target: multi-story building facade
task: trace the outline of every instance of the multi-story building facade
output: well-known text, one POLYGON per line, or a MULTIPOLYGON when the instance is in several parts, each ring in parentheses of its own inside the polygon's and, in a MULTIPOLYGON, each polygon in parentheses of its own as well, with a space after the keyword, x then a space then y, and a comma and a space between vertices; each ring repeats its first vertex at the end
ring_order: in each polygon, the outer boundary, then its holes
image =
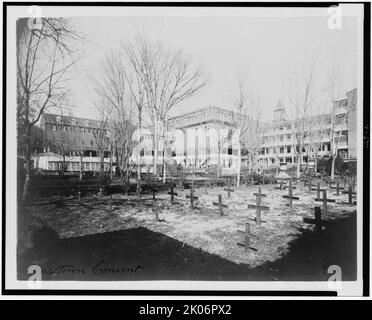
POLYGON ((274 119, 272 123, 265 123, 262 138, 262 149, 259 158, 259 163, 262 168, 274 167, 278 166, 280 162, 297 163, 297 153, 295 148, 299 145, 298 138, 299 130, 303 130, 303 148, 300 159, 300 163, 305 164, 312 160, 315 156, 319 158, 324 156, 329 157, 331 152, 332 135, 335 137, 337 152, 342 157, 347 160, 356 160, 357 141, 356 136, 356 117, 357 95, 357 88, 346 93, 346 98, 339 100, 335 102, 334 114, 326 114, 313 116, 306 119, 287 120, 286 111, 280 100, 274 110, 274 119), (299 127, 303 129, 296 129, 299 127))
POLYGON ((169 120, 169 125, 174 131, 174 138, 172 142, 172 147, 175 161, 185 167, 195 166, 196 168, 211 167, 217 167, 219 164, 223 171, 229 172, 233 170, 237 167, 238 159, 238 146, 239 140, 235 117, 233 111, 228 110, 216 107, 209 107, 196 111, 174 117, 169 120))
MULTIPOLYGON (((163 164, 163 145, 165 140, 165 146, 164 160, 167 164, 180 165, 186 169, 193 169, 198 170, 215 168, 219 165, 222 169, 221 173, 234 171, 238 163, 238 139, 236 125, 234 119, 234 115, 232 111, 216 107, 208 107, 192 112, 173 117, 168 120, 167 127, 164 132, 164 138, 161 133, 158 154, 158 164, 163 164)), ((154 162, 154 154, 153 139, 152 134, 146 130, 142 133, 143 139, 142 143, 138 146, 134 152, 133 159, 135 160, 138 153, 138 148, 141 148, 141 163, 145 165, 152 165, 154 162)), ((159 129, 159 133, 164 131, 159 129)))
POLYGON ((47 113, 41 115, 40 126, 43 130, 43 144, 45 148, 44 152, 34 156, 34 165, 35 169, 54 171, 62 171, 62 165, 66 165, 64 169, 69 172, 80 171, 80 165, 83 171, 100 171, 100 156, 99 151, 103 150, 105 166, 107 170, 110 159, 110 154, 108 148, 102 145, 98 148, 96 136, 97 138, 99 130, 107 130, 100 121, 90 119, 47 113))
MULTIPOLYGON (((221 168, 222 173, 236 173, 238 167, 239 141, 239 129, 236 121, 239 117, 233 111, 212 106, 170 118, 164 128, 158 127, 157 133, 159 138, 157 157, 157 163, 161 168, 164 163, 181 166, 185 169, 198 170, 202 169, 221 168)), ((79 171, 82 162, 84 171, 98 171, 100 161, 97 153, 98 149, 95 137, 95 133, 102 129, 106 130, 99 121, 89 119, 51 114, 42 114, 40 125, 44 132, 44 143, 47 147, 47 152, 36 157, 35 167, 47 170, 59 170, 62 162, 62 156, 64 152, 67 171, 79 171)), ((334 115, 327 114, 314 116, 305 120, 308 131, 305 135, 303 145, 304 149, 299 162, 306 164, 315 157, 330 156, 332 139, 332 133, 337 137, 337 151, 344 159, 351 160, 356 159, 357 149, 356 127, 357 89, 348 91, 345 98, 335 102, 336 111, 334 115)), ((270 123, 262 123, 261 149, 257 157, 257 161, 260 168, 277 167, 282 162, 297 164, 296 141, 296 126, 302 119, 296 119, 291 121, 287 119, 285 107, 279 101, 274 110, 274 120, 270 123)), ((141 133, 141 142, 134 148, 131 161, 143 164, 144 171, 152 172, 155 157, 153 135, 148 129, 144 128, 141 133)), ((241 144, 241 169, 248 166, 247 148, 241 144)), ((107 168, 110 160, 109 150, 106 150, 104 159, 107 168)), ((133 138, 136 139, 138 135, 135 131, 133 138)))

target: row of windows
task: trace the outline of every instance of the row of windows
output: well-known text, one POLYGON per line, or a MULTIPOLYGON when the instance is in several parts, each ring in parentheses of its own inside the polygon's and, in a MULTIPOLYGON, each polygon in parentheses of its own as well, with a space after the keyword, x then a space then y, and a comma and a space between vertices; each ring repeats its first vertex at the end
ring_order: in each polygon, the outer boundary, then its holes
MULTIPOLYGON (((98 157, 99 155, 99 153, 97 151, 93 150, 85 150, 83 151, 82 152, 82 156, 85 157, 98 157)), ((70 150, 65 152, 65 156, 67 156, 74 157, 72 156, 80 157, 81 155, 81 151, 77 150, 70 150)), ((110 157, 110 153, 109 151, 105 151, 104 154, 104 158, 108 158, 110 157)))
MULTIPOLYGON (((276 147, 270 148, 262 148, 261 152, 263 155, 268 154, 275 154, 279 153, 280 154, 291 153, 293 149, 293 147, 289 146, 281 146, 283 147, 279 147, 275 148, 276 147)), ((318 151, 329 151, 330 149, 330 144, 329 142, 327 143, 323 143, 318 145, 318 151)), ((303 147, 302 152, 306 152, 306 149, 304 148, 303 147)), ((313 148, 311 148, 311 151, 314 152, 313 148)))
POLYGON ((263 138, 263 143, 274 143, 278 141, 282 142, 285 140, 283 139, 291 140, 292 136, 291 134, 285 134, 287 135, 271 136, 267 136, 263 138))
MULTIPOLYGON (((100 163, 94 162, 83 162, 82 165, 82 171, 99 171, 100 169, 100 163)), ((49 161, 48 164, 48 170, 55 171, 62 171, 63 165, 63 163, 58 161, 49 161)), ((65 165, 65 170, 70 171, 80 171, 81 166, 80 162, 66 162, 65 165)), ((104 163, 105 171, 108 167, 108 164, 104 163)))
MULTIPOLYGON (((62 120, 62 119, 61 116, 57 116, 56 119, 57 122, 60 123, 62 121, 62 122, 68 122, 67 121, 69 120, 67 119, 62 120)), ((87 120, 84 120, 84 124, 87 128, 88 127, 90 123, 89 124, 89 120, 85 119, 87 120)), ((76 121, 77 122, 75 118, 72 118, 71 123, 72 121, 72 125, 76 125, 76 121)))
POLYGON ((262 154, 273 154, 277 153, 278 150, 280 154, 281 153, 291 153, 292 147, 290 146, 281 146, 283 147, 275 148, 262 148, 262 154))
MULTIPOLYGON (((168 150, 167 149, 166 154, 172 153, 171 154, 172 157, 179 156, 188 156, 192 157, 196 155, 193 149, 191 152, 183 152, 179 151, 177 152, 173 150, 172 151, 168 150)), ((221 155, 233 155, 237 156, 238 154, 238 149, 227 148, 225 149, 221 149, 221 155)), ((146 149, 146 150, 142 148, 140 151, 140 155, 141 157, 146 156, 154 156, 154 150, 150 149, 146 149)), ((157 155, 163 155, 163 150, 159 150, 157 155)), ((206 155, 211 154, 211 150, 209 150, 211 149, 207 150, 206 155)), ((213 151, 212 152, 213 153, 218 153, 217 149, 213 151)))
MULTIPOLYGON (((61 131, 72 132, 89 133, 98 134, 100 131, 100 129, 94 128, 87 128, 74 126, 62 125, 51 124, 49 128, 54 131, 60 130, 61 131)), ((104 130, 104 132, 107 136, 108 133, 108 130, 104 130)), ((48 125, 45 126, 48 128, 48 125)))
MULTIPOLYGON (((292 134, 287 134, 283 135, 279 135, 267 136, 263 137, 263 143, 265 144, 269 143, 284 142, 286 139, 287 141, 292 139, 292 134)), ((316 138, 320 139, 325 137, 329 137, 331 133, 331 129, 327 129, 325 130, 318 130, 311 132, 312 137, 316 139, 316 138)), ((348 130, 344 130, 343 132, 342 130, 342 135, 345 136, 348 134, 348 130)), ((309 137, 308 133, 305 137, 309 137)), ((337 135, 340 132, 336 132, 337 135)))

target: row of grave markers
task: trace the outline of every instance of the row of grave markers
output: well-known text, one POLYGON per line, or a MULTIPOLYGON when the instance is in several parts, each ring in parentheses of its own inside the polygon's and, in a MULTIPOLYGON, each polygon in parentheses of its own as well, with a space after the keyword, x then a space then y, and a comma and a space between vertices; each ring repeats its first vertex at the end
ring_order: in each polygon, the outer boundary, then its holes
MULTIPOLYGON (((325 223, 321 218, 321 213, 327 214, 327 202, 335 202, 335 199, 327 199, 327 189, 320 189, 320 182, 316 183, 316 189, 311 187, 315 186, 310 180, 309 185, 310 191, 317 191, 317 197, 314 201, 323 202, 323 210, 319 207, 315 207, 315 219, 304 218, 304 223, 314 223, 318 231, 325 223), (321 199, 320 197, 320 192, 324 193, 321 199)), ((258 187, 258 192, 253 194, 256 198, 256 205, 248 204, 248 209, 256 209, 256 216, 254 220, 259 227, 262 223, 267 221, 262 221, 262 217, 261 212, 265 210, 269 210, 269 207, 262 205, 262 198, 267 196, 262 193, 261 186, 258 187)), ((238 245, 245 247, 245 251, 252 250, 258 250, 250 246, 250 238, 258 236, 250 234, 250 223, 245 223, 245 231, 238 230, 239 233, 244 235, 244 243, 238 243, 238 245)), ((284 186, 284 190, 288 188, 288 195, 283 195, 283 198, 288 199, 288 205, 291 209, 293 205, 293 200, 299 200, 299 197, 295 197, 292 190, 297 188, 292 185, 292 180, 290 180, 288 186, 284 186)), ((186 198, 190 199, 190 205, 193 210, 195 208, 194 201, 199 199, 194 194, 194 181, 191 182, 190 195, 186 195, 186 198)), ((218 206, 220 215, 223 215, 223 208, 228 208, 228 205, 222 203, 222 195, 218 195, 218 202, 213 202, 213 205, 218 206)), ((171 202, 174 203, 174 196, 179 196, 174 190, 174 184, 171 180, 169 196, 171 194, 171 202)), ((352 203, 352 195, 356 193, 352 191, 352 187, 350 184, 348 192, 341 192, 345 194, 349 194, 349 203, 352 203)), ((334 188, 330 180, 329 184, 329 188, 336 189, 336 193, 338 194, 341 189, 338 181, 336 181, 336 185, 334 188)), ((230 192, 234 192, 230 184, 230 179, 228 179, 228 187, 223 190, 228 192, 228 197, 231 197, 230 192)), ((154 208, 156 221, 161 222, 165 220, 159 219, 159 210, 154 208)), ((156 200, 155 193, 156 195, 154 180, 152 186, 153 200, 156 200)), ((112 195, 110 195, 109 202, 109 211, 112 212, 112 195)), ((279 189, 283 189, 282 184, 279 189)), ((79 193, 79 203, 80 201, 80 191, 79 193)), ((96 197, 93 198, 96 202, 96 197)))
MULTIPOLYGON (((259 187, 258 192, 253 194, 256 196, 256 205, 250 204, 248 205, 248 209, 252 208, 256 209, 256 218, 252 220, 256 221, 257 226, 266 221, 261 221, 261 210, 268 210, 269 208, 261 205, 261 197, 265 197, 266 195, 261 193, 261 187, 259 187)), ((335 199, 328 199, 326 189, 320 189, 320 184, 318 181, 316 189, 310 188, 317 191, 317 197, 315 201, 323 202, 323 210, 326 215, 327 212, 327 202, 335 202, 335 199), (323 198, 320 198, 320 192, 323 192, 323 198)), ((296 189, 296 187, 292 186, 292 182, 290 179, 289 185, 284 187, 284 189, 288 189, 288 195, 283 195, 283 199, 284 198, 288 199, 288 205, 292 210, 293 204, 293 200, 300 200, 300 198, 293 195, 293 189, 296 189)), ((190 189, 190 195, 186 195, 186 199, 190 199, 190 205, 191 209, 195 209, 195 200, 199 200, 197 199, 200 198, 194 195, 194 182, 193 180, 190 189)), ((222 202, 222 195, 218 195, 218 202, 211 203, 215 206, 218 206, 218 211, 220 215, 223 215, 223 210, 229 207, 222 202)), ((178 195, 174 190, 174 185, 171 181, 171 191, 167 193, 171 195, 171 201, 173 204, 174 196, 178 195)), ((223 189, 228 192, 228 197, 232 197, 230 193, 235 191, 231 187, 230 183, 230 179, 228 179, 228 187, 223 189)), ((338 193, 340 189, 340 187, 338 183, 335 188, 338 193)), ((309 187, 316 186, 310 183, 309 182, 309 187)), ((332 187, 331 183, 329 187, 332 187)), ((283 188, 281 185, 281 189, 283 188)), ((206 191, 207 193, 207 186, 206 191)))

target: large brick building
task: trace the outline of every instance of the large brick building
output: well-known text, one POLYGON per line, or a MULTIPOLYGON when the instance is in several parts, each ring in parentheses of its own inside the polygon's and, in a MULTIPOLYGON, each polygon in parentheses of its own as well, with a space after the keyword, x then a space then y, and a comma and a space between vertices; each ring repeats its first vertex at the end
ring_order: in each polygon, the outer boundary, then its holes
POLYGON ((99 171, 100 165, 100 161, 98 151, 103 150, 104 155, 105 167, 107 168, 110 154, 108 146, 102 146, 98 147, 96 137, 98 134, 99 130, 108 130, 99 121, 83 118, 47 113, 43 113, 41 119, 40 126, 43 130, 43 144, 45 148, 44 152, 36 156, 34 160, 35 168, 45 170, 58 171, 62 170, 62 163, 65 162, 65 171, 80 171, 81 164, 83 171, 99 171))

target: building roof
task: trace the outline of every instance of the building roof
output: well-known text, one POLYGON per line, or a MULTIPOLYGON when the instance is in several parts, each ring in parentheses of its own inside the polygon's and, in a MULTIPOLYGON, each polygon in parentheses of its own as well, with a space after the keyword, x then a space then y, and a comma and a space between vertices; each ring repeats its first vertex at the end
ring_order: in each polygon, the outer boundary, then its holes
POLYGON ((207 106, 196 110, 181 114, 182 115, 175 116, 168 119, 171 120, 180 118, 184 118, 190 115, 196 114, 205 111, 212 110, 216 110, 224 112, 228 112, 233 113, 233 112, 234 111, 223 108, 214 106, 207 106))
POLYGON ((69 125, 82 127, 99 128, 101 125, 101 121, 96 120, 92 119, 69 116, 55 114, 49 113, 43 113, 42 116, 42 120, 46 123, 56 124, 69 125))
POLYGON ((279 99, 277 104, 275 108, 274 107, 274 111, 285 110, 285 109, 281 101, 281 99, 279 99))
POLYGON ((60 155, 56 153, 48 151, 48 152, 39 153, 38 156, 49 156, 60 157, 60 155))
MULTIPOLYGON (((176 128, 185 128, 207 123, 212 122, 216 122, 223 123, 229 126, 234 126, 234 115, 235 115, 234 111, 213 106, 209 106, 203 108, 174 117, 169 119, 169 126, 176 128)), ((236 120, 239 117, 235 117, 236 120)))

